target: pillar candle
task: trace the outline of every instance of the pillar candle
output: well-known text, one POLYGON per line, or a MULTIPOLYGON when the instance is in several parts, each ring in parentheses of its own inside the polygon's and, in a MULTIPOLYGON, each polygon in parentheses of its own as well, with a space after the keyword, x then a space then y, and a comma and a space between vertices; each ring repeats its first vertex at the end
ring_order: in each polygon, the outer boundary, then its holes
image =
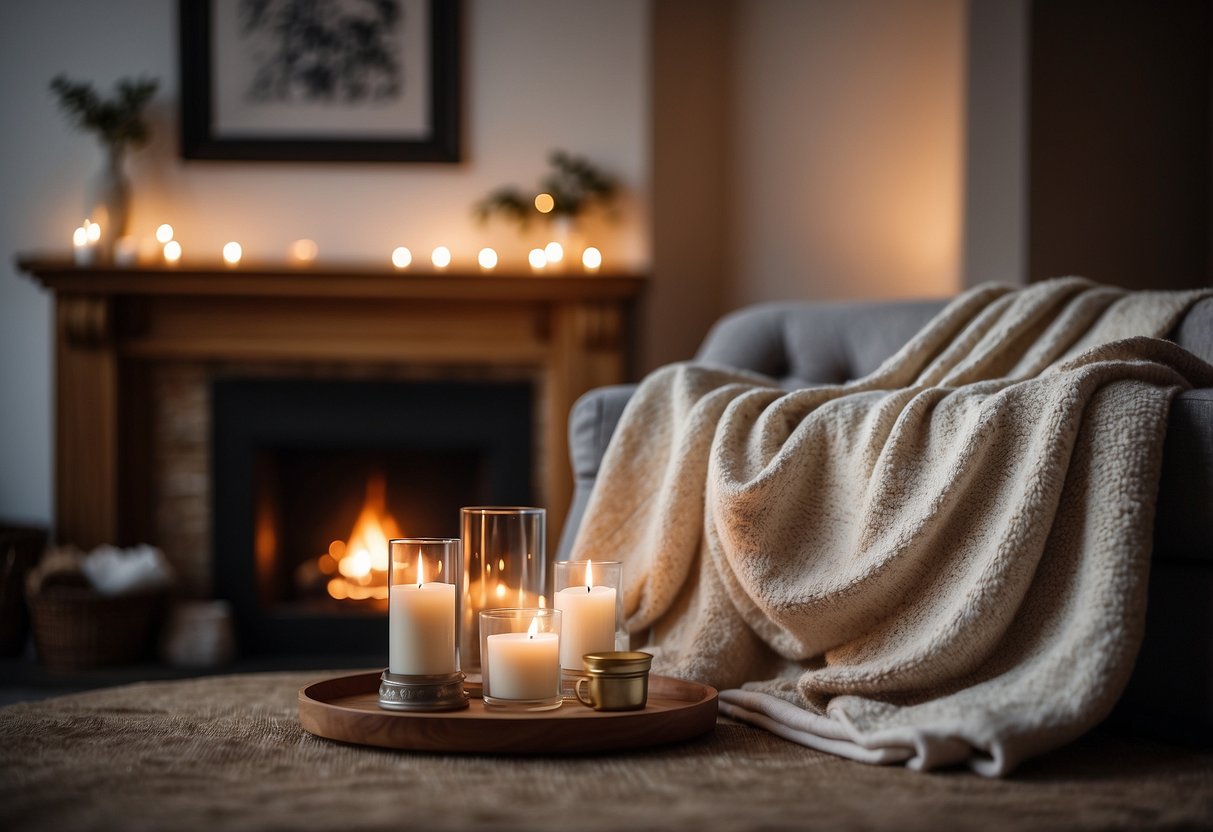
POLYGON ((400 584, 391 586, 389 596, 389 673, 405 675, 431 675, 448 674, 456 672, 455 651, 455 587, 451 584, 433 582, 418 585, 400 584))
POLYGON ((76 265, 84 266, 88 266, 93 264, 95 257, 95 245, 89 241, 87 228, 84 225, 74 230, 73 237, 74 259, 76 265))
POLYGON ((582 656, 586 653, 615 650, 616 616, 616 588, 603 586, 573 586, 555 592, 554 606, 562 611, 560 663, 563 668, 580 670, 582 666, 582 656))
POLYGON ((550 699, 558 694, 560 670, 559 661, 559 635, 551 632, 530 633, 500 633, 487 636, 487 659, 489 695, 496 699, 519 700, 533 700, 550 699))

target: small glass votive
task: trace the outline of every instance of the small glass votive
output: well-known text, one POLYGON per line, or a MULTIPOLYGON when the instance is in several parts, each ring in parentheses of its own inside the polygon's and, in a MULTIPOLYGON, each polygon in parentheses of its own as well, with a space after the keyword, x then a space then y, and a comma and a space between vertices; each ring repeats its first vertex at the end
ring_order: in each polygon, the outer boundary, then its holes
POLYGON ((561 614, 559 610, 542 608, 489 609, 479 614, 483 683, 483 697, 486 707, 522 711, 544 711, 559 708, 564 701, 560 690, 561 674, 559 655, 561 614))
POLYGON ((471 675, 481 671, 481 640, 479 632, 479 613, 483 610, 498 608, 523 608, 545 606, 546 512, 544 508, 511 506, 475 506, 461 508, 461 531, 465 568, 463 584, 461 661, 463 669, 471 675))
POLYGON ((461 541, 453 538, 402 538, 389 541, 390 572, 389 581, 389 668, 380 676, 379 705, 384 709, 423 711, 452 710, 467 707, 468 699, 463 687, 465 678, 459 667, 458 645, 460 585, 462 578, 461 541))
POLYGON ((629 638, 623 623, 622 563, 614 561, 556 561, 553 607, 563 611, 561 646, 562 692, 566 698, 574 698, 577 679, 583 676, 583 658, 585 654, 628 649, 629 638))

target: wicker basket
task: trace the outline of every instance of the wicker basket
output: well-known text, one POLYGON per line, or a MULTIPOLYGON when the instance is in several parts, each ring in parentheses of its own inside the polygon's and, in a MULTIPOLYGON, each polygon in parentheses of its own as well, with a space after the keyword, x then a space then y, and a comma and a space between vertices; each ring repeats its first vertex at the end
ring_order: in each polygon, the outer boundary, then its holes
POLYGON ((35 645, 41 661, 49 668, 60 670, 75 670, 137 662, 147 656, 152 641, 153 629, 162 605, 163 592, 146 593, 106 598, 87 588, 53 586, 27 596, 35 645))
POLYGON ((25 648, 29 627, 29 619, 24 592, 26 576, 38 560, 46 546, 47 534, 45 529, 7 525, 0 525, 0 656, 10 657, 20 655, 25 648))

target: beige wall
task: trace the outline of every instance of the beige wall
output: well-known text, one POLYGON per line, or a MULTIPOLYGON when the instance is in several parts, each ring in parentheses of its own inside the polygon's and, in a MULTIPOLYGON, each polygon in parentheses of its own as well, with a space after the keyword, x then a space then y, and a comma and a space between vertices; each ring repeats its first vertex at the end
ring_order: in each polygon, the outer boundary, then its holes
MULTIPOLYGON (((966 55, 967 1, 957 0, 657 0, 653 28, 653 282, 641 334, 646 338, 642 369, 691 357, 712 322, 726 311, 749 303, 790 299, 873 298, 951 294, 962 287, 962 259, 976 271, 990 272, 989 263, 1005 263, 1022 245, 1021 192, 973 195, 973 211, 966 215, 966 94, 1008 94, 1022 66, 1022 31, 993 51, 985 49, 998 37, 998 14, 986 11, 982 31, 986 41, 978 55, 966 55), (966 90, 966 58, 979 69, 983 83, 966 90), (962 243, 970 226, 980 235, 971 250, 962 243)), ((998 123, 976 133, 975 176, 994 170, 982 183, 1002 187, 1023 174, 1022 143, 1002 130, 1022 121, 1023 100, 1012 97, 1004 110, 1001 100, 982 101, 981 118, 997 113, 998 123)))
POLYGON ((692 357, 709 326, 724 308, 730 271, 731 112, 734 0, 656 0, 653 21, 652 210, 653 280, 647 293, 641 325, 643 370, 692 357))
POLYGON ((596 230, 608 264, 647 267, 649 255, 649 0, 466 0, 465 5, 465 162, 459 165, 186 163, 176 157, 176 3, 168 0, 57 0, 48 3, 0 3, 0 80, 7 115, 0 148, 0 398, 0 518, 49 521, 51 501, 51 402, 50 307, 47 297, 10 265, 16 252, 65 248, 83 210, 83 184, 100 163, 94 140, 71 130, 46 90, 49 79, 59 71, 109 87, 115 78, 144 73, 160 78, 153 144, 132 157, 129 168, 137 192, 131 228, 147 235, 163 220, 174 224, 187 253, 216 252, 226 239, 240 239, 249 259, 280 259, 293 239, 311 236, 326 259, 385 260, 400 242, 422 252, 443 242, 467 263, 486 242, 523 257, 523 244, 508 227, 477 228, 469 213, 471 203, 502 183, 533 184, 544 170, 549 149, 562 147, 588 156, 619 176, 628 191, 621 224, 596 230))
POLYGON ((970 0, 967 24, 965 193, 963 272, 965 286, 990 281, 1021 284, 1027 281, 1027 90, 1028 74, 1027 45, 1028 0, 970 0))
POLYGON ((733 114, 733 272, 729 288, 729 305, 786 298, 866 298, 949 294, 961 285, 965 3, 961 0, 854 0, 847 2, 760 0, 737 3, 733 114))

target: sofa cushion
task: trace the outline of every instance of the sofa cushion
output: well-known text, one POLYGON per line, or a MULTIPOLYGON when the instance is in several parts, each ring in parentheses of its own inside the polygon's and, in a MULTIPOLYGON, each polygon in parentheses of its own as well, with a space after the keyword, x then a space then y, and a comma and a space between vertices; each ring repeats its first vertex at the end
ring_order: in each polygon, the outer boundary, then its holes
POLYGON ((1154 549, 1157 557, 1191 559, 1213 562, 1213 389, 1198 389, 1181 393, 1174 401, 1169 415, 1155 526, 1154 549))
POLYGON ((1208 363, 1213 363, 1213 296, 1195 304, 1179 324, 1169 338, 1208 363))
POLYGON ((829 303, 795 302, 760 304, 726 315, 711 329, 695 358, 699 361, 755 371, 779 380, 781 385, 789 388, 824 383, 840 383, 864 376, 878 368, 947 304, 943 299, 880 303, 864 302, 839 302, 829 303))

